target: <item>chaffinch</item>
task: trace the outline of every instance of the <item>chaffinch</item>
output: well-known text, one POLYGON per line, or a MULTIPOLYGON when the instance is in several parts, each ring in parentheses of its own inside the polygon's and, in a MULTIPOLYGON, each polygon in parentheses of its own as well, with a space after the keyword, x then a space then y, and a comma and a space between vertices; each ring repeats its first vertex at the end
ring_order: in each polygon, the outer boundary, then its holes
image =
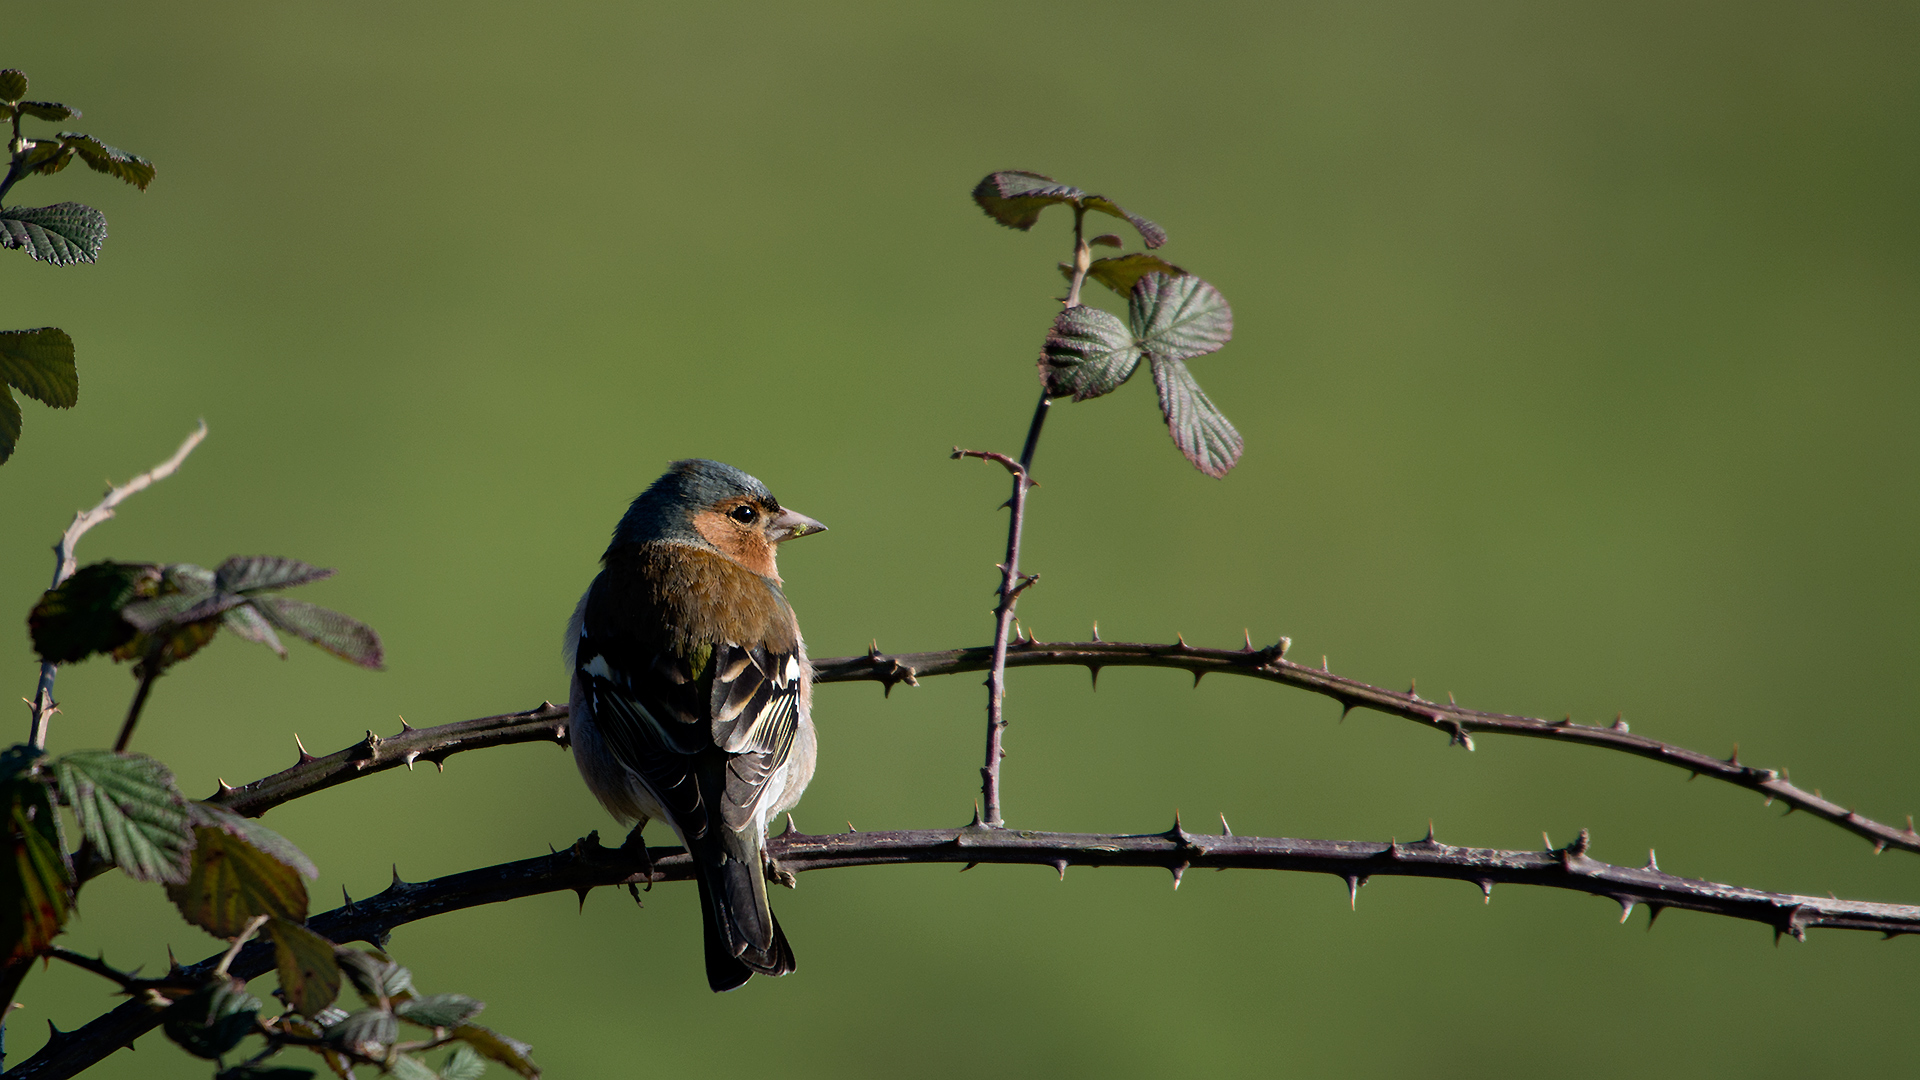
POLYGON ((779 872, 763 851, 768 821, 797 803, 815 768, 816 738, 810 715, 811 670, 795 614, 783 594, 774 559, 779 542, 826 530, 819 522, 783 508, 759 480, 726 464, 698 459, 679 461, 637 498, 616 528, 600 572, 576 606, 566 633, 575 761, 588 787, 621 823, 663 820, 673 828, 693 858, 702 906, 707 974, 713 991, 736 989, 756 972, 774 977, 795 970, 795 957, 767 902, 766 874, 779 872))

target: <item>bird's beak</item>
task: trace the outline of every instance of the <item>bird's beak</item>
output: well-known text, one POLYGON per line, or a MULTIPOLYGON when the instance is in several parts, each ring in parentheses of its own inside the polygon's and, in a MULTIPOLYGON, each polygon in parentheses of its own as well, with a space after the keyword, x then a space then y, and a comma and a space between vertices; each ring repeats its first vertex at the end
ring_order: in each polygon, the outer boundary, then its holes
POLYGON ((769 524, 768 536, 775 543, 816 533, 827 531, 827 527, 815 520, 791 510, 785 510, 769 524))

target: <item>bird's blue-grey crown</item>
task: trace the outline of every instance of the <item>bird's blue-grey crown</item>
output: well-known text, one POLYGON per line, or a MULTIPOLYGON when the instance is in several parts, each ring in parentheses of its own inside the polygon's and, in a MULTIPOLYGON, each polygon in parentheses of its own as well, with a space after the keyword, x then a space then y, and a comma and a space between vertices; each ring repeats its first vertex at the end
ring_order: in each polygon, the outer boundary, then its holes
POLYGON ((616 528, 609 550, 659 540, 700 540, 691 523, 694 510, 704 509, 725 498, 746 495, 761 500, 778 509, 779 503, 758 479, 730 465, 706 459, 687 459, 673 462, 665 473, 636 498, 616 528))

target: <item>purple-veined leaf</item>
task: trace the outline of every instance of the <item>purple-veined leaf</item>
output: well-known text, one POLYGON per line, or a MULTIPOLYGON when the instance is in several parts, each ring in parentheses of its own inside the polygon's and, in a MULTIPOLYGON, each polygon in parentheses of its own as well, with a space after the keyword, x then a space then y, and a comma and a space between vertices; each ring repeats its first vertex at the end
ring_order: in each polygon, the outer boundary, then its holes
MULTIPOLYGON (((1127 255, 1097 259, 1090 263, 1087 275, 1089 279, 1098 281, 1123 297, 1129 297, 1137 282, 1147 274, 1156 272, 1176 277, 1185 275, 1186 271, 1156 256, 1144 253, 1132 253, 1127 255)), ((1067 264, 1059 264, 1063 276, 1071 283, 1074 268, 1067 264)))
POLYGON ((1076 402, 1109 393, 1127 380, 1138 365, 1142 353, 1127 328, 1117 317, 1099 308, 1081 305, 1064 309, 1056 317, 1045 342, 1039 368, 1046 391, 1051 397, 1071 394, 1076 402))
POLYGON ((1217 351, 1231 338, 1233 326, 1231 309, 1222 295, 1212 285, 1193 275, 1171 276, 1164 273, 1150 273, 1138 280, 1129 298, 1129 323, 1143 350, 1155 358, 1183 360, 1217 351))
POLYGON ((236 557, 225 560, 215 572, 215 586, 223 591, 236 593, 292 587, 332 577, 336 570, 316 567, 295 559, 271 556, 236 557))
POLYGON ((255 596, 247 599, 277 630, 295 635, 355 664, 374 670, 382 670, 384 666, 383 648, 378 635, 372 628, 343 614, 306 602, 279 597, 255 596))
POLYGON ((400 1019, 425 1027, 449 1029, 460 1025, 478 1015, 485 1007, 483 1002, 461 994, 439 994, 412 998, 396 1005, 395 1012, 400 1019))
POLYGON ((1150 360, 1162 410, 1174 442, 1193 465, 1208 476, 1222 478, 1237 462, 1243 450, 1243 441, 1239 433, 1211 402, 1192 377, 1183 361, 1155 356, 1150 360))
POLYGON ((1157 248, 1167 240, 1166 232, 1152 221, 1127 212, 1111 200, 1040 174, 1021 170, 1007 170, 988 175, 973 190, 972 197, 990 217, 1002 224, 1023 231, 1030 229, 1045 208, 1055 204, 1070 205, 1083 210, 1095 210, 1127 221, 1139 231, 1148 248, 1157 248))
POLYGON ((222 612, 222 626, 246 640, 267 646, 283 659, 287 657, 287 651, 272 628, 251 604, 244 603, 222 612))

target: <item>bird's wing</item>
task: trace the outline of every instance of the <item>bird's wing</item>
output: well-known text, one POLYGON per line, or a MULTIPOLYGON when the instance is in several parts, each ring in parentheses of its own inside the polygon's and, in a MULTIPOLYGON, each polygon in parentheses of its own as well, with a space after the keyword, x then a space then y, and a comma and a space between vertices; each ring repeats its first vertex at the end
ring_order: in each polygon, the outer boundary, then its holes
MULTIPOLYGON (((679 644, 656 635, 619 634, 619 622, 632 617, 611 596, 604 602, 590 596, 576 652, 576 670, 598 726, 614 754, 640 776, 686 838, 706 837, 715 808, 729 829, 738 833, 754 820, 768 779, 789 759, 797 731, 805 660, 795 633, 762 633, 749 645, 733 640, 679 644)), ((791 613, 781 597, 777 611, 791 627, 791 613)))

